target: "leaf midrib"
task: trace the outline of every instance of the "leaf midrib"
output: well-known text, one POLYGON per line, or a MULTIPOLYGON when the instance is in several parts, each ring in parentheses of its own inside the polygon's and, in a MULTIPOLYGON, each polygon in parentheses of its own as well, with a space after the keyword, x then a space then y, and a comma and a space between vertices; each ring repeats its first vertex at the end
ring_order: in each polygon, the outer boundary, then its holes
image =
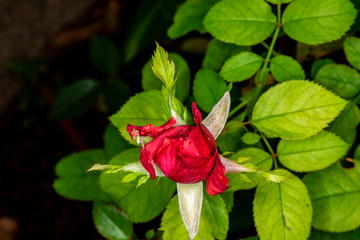
POLYGON ((318 16, 312 16, 300 18, 293 20, 288 21, 283 23, 284 25, 284 26, 288 23, 293 23, 301 21, 305 21, 307 20, 323 18, 334 17, 345 15, 348 15, 354 12, 351 12, 353 11, 349 12, 338 14, 322 15, 318 16))
POLYGON ((344 195, 351 194, 360 194, 360 190, 353 190, 355 191, 350 191, 342 192, 330 195, 323 196, 318 198, 313 198, 312 201, 316 201, 328 198, 337 197, 344 195))
POLYGON ((324 151, 330 149, 335 149, 345 147, 345 145, 341 145, 343 146, 338 146, 330 147, 319 149, 312 149, 304 151, 299 152, 283 153, 278 153, 279 156, 283 156, 295 154, 304 153, 313 152, 324 151))

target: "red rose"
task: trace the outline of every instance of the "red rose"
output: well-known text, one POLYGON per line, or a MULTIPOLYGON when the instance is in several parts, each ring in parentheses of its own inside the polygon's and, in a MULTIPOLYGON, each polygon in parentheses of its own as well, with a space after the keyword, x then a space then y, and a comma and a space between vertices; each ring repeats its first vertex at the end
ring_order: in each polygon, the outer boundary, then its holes
POLYGON ((176 120, 172 117, 168 122, 161 126, 153 128, 152 124, 140 127, 136 126, 128 125, 127 129, 133 140, 135 136, 148 136, 154 139, 142 147, 141 152, 140 160, 144 168, 149 172, 152 179, 156 178, 154 164, 157 164, 165 175, 170 179, 179 183, 196 183, 207 179, 207 192, 211 195, 215 195, 224 191, 228 188, 228 180, 225 174, 225 168, 219 156, 214 138, 207 128, 202 123, 202 115, 193 102, 192 107, 194 118, 197 125, 193 126, 185 125, 175 126, 176 120))

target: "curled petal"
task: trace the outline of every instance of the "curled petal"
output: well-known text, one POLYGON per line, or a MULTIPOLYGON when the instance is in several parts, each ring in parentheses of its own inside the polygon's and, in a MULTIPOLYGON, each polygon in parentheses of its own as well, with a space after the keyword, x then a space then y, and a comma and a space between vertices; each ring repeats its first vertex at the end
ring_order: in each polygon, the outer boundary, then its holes
POLYGON ((203 198, 203 182, 199 182, 194 184, 185 184, 177 183, 177 188, 179 204, 180 212, 185 226, 189 234, 189 239, 192 240, 196 235, 198 231, 199 227, 200 218, 203 198))
POLYGON ((165 131, 169 129, 176 124, 176 122, 175 118, 171 117, 168 122, 164 124, 161 126, 155 127, 151 124, 143 126, 136 126, 128 124, 127 126, 127 130, 133 140, 135 136, 149 136, 153 138, 154 138, 165 131))
POLYGON ((226 92, 219 102, 214 106, 212 110, 203 122, 203 125, 208 129, 215 139, 219 136, 221 132, 225 125, 228 115, 230 107, 230 96, 229 92, 226 92))
POLYGON ((206 185, 207 183, 207 192, 208 194, 213 196, 220 193, 224 192, 228 188, 228 184, 229 180, 228 179, 225 175, 225 168, 220 159, 219 155, 217 155, 217 159, 216 160, 215 165, 207 180, 206 185))

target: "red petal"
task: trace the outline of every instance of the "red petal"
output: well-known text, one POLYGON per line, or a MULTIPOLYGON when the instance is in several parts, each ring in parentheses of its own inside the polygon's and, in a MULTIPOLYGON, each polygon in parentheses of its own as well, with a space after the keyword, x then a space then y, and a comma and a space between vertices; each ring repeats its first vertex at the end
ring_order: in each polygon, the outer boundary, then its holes
POLYGON ((135 126, 128 124, 127 126, 127 130, 133 140, 136 135, 143 136, 149 136, 153 138, 154 138, 163 132, 169 129, 176 124, 176 122, 175 118, 171 117, 168 122, 161 126, 155 127, 151 124, 143 126, 135 126))
POLYGON ((228 189, 228 184, 229 180, 228 179, 225 175, 225 168, 221 162, 219 155, 217 155, 215 166, 207 179, 207 193, 212 196, 223 192, 227 189, 228 189))
POLYGON ((194 121, 198 124, 201 124, 202 118, 201 112, 198 110, 195 102, 193 102, 192 105, 192 109, 194 121))
POLYGON ((166 139, 177 138, 178 138, 182 136, 187 136, 189 133, 192 126, 182 125, 184 126, 179 126, 171 128, 157 136, 150 142, 143 147, 141 151, 141 153, 140 160, 145 169, 149 172, 152 179, 156 178, 155 177, 155 171, 152 165, 156 162, 154 158, 155 155, 158 154, 161 149, 165 147, 171 143, 166 139))

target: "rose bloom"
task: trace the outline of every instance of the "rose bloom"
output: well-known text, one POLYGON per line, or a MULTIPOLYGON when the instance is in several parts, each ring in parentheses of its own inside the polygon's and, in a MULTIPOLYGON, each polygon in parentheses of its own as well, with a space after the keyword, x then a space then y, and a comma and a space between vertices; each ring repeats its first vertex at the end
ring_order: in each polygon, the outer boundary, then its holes
POLYGON ((152 124, 144 126, 138 126, 128 125, 127 130, 133 140, 135 136, 148 136, 154 139, 152 141, 142 146, 140 160, 143 166, 149 173, 151 178, 156 179, 155 170, 153 165, 157 164, 166 177, 176 182, 189 184, 199 182, 206 179, 207 192, 211 195, 215 195, 224 192, 228 187, 228 179, 225 175, 225 168, 220 159, 214 137, 202 123, 202 116, 195 103, 192 103, 192 110, 196 126, 185 125, 175 126, 176 121, 172 116, 168 122, 161 126, 153 128, 152 124))

